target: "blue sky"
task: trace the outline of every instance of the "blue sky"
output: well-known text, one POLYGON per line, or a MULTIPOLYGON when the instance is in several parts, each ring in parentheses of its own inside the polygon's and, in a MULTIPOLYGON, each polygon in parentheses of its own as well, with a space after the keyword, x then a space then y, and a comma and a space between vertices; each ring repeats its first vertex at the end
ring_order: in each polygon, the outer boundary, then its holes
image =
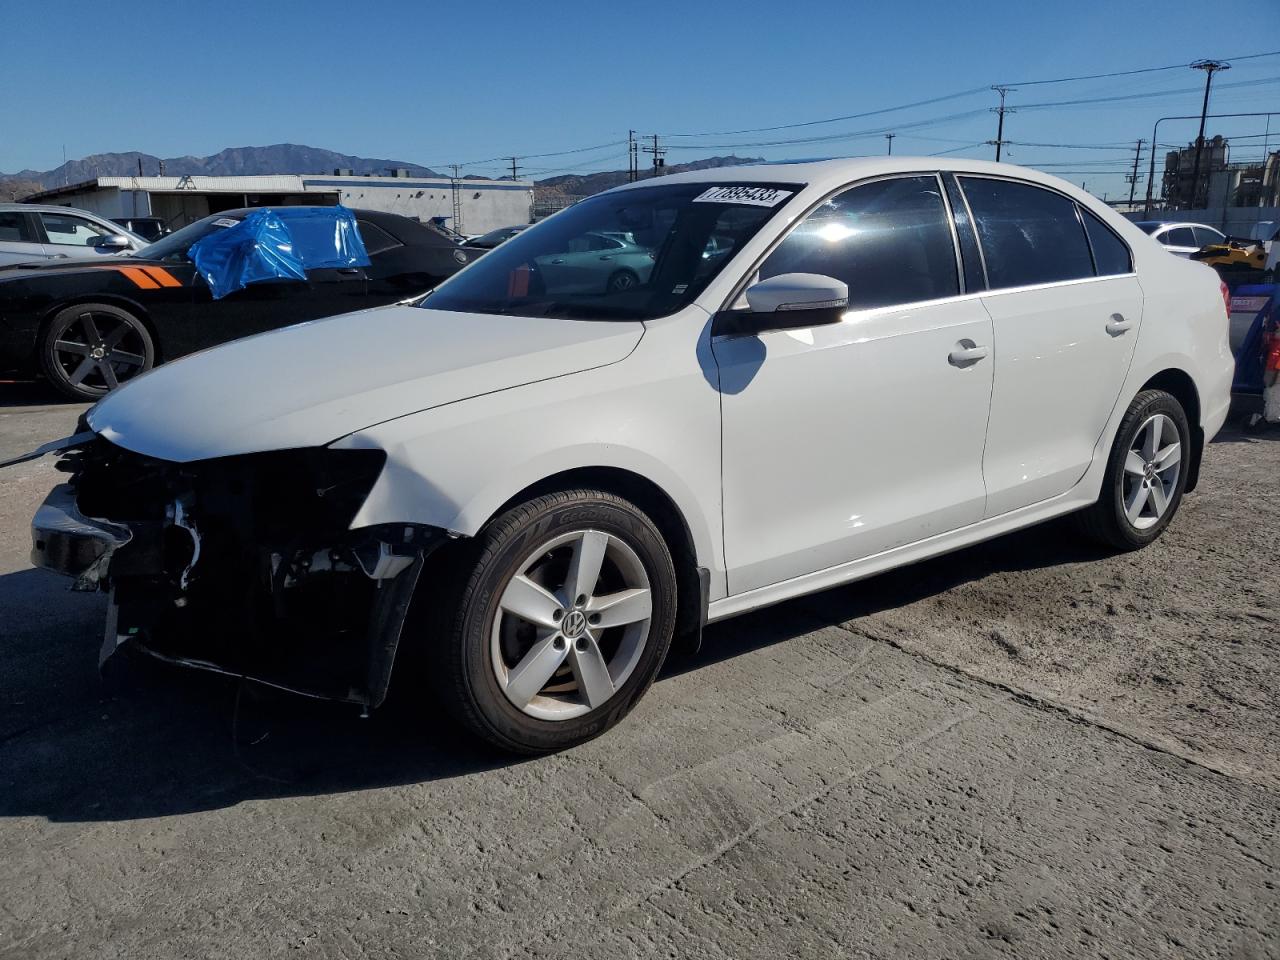
MULTIPOLYGON (((112 4, 67 0, 22 5, 22 16, 6 16, 0 43, 0 171, 53 168, 67 157, 135 149, 163 156, 212 153, 224 147, 292 142, 434 166, 599 145, 597 150, 521 161, 531 174, 624 167, 627 129, 662 134, 672 162, 725 153, 781 159, 884 152, 883 128, 899 128, 893 152, 988 157, 991 147, 967 145, 995 137, 992 84, 1083 75, 1280 50, 1280 0, 1226 6, 1170 0, 1157 3, 806 2, 557 3, 261 2, 112 4), (976 89, 981 92, 878 116, 768 133, 718 134, 860 113, 976 89), (869 136, 806 144, 754 145, 773 140, 871 132, 869 136)), ((1005 137, 1016 141, 1074 146, 1009 148, 1006 159, 1052 169, 1098 193, 1127 191, 1121 173, 1158 116, 1199 112, 1203 74, 1180 69, 1115 78, 1022 87, 1008 97, 1010 106, 1114 96, 1139 99, 1055 107, 1026 106, 1007 117, 1005 137)), ((1216 78, 1213 112, 1280 110, 1280 56, 1241 61, 1216 78)), ((1218 122, 1209 129, 1238 137, 1232 159, 1261 155, 1267 121, 1259 118, 1218 122)), ((1187 141, 1195 135, 1195 123, 1162 125, 1161 142, 1187 141)), ((1271 149, 1280 146, 1280 116, 1271 120, 1271 149)), ((466 172, 499 174, 498 164, 475 164, 466 172)))

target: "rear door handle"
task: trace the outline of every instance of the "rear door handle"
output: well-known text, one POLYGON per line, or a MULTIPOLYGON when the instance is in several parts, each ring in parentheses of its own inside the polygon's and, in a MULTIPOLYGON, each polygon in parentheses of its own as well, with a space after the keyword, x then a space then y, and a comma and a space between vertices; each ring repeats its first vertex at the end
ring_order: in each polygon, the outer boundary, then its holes
POLYGON ((984 345, 977 345, 974 341, 966 339, 958 342, 956 346, 948 356, 948 361, 954 366, 963 368, 971 365, 987 357, 990 349, 984 345))
POLYGON ((1111 315, 1106 325, 1106 331, 1113 336, 1119 336, 1129 330, 1133 325, 1133 321, 1125 318, 1122 314, 1116 313, 1111 315))

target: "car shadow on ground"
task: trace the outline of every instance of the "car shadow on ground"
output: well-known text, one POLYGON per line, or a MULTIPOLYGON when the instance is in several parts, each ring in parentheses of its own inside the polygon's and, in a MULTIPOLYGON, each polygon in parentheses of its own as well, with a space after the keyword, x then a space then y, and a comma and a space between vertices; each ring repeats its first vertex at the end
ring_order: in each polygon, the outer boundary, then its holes
MULTIPOLYGON (((68 822, 143 818, 227 807, 246 800, 346 792, 463 776, 522 762, 463 737, 408 675, 396 674, 387 706, 362 720, 353 706, 309 700, 238 680, 171 667, 142 657, 110 662, 104 679, 94 669, 104 607, 101 596, 65 593, 64 581, 42 571, 31 570, 0 576, 0 633, 9 638, 0 648, 0 816, 36 816, 68 822)), ((810 631, 912 602, 995 572, 1094 560, 1104 554, 1063 529, 1061 522, 1013 534, 982 545, 708 627, 699 653, 672 658, 662 675, 675 676, 803 635, 810 631)))
POLYGON ((80 402, 63 396, 42 380, 0 380, 0 407, 27 407, 68 405, 80 402))

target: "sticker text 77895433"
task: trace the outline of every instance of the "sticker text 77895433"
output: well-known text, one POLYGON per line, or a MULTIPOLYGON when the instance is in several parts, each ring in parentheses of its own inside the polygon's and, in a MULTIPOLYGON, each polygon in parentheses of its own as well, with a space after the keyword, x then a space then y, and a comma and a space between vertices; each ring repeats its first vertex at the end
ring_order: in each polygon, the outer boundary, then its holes
POLYGON ((741 204, 769 207, 775 206, 792 195, 792 191, 770 187, 756 186, 732 186, 722 187, 718 186, 710 188, 695 198, 693 202, 703 202, 741 204))

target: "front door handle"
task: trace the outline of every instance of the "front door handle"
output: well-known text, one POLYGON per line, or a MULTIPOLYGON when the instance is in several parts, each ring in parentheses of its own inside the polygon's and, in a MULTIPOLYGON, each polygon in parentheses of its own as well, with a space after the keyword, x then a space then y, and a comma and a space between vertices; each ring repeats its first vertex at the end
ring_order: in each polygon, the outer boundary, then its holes
POLYGON ((601 255, 598 259, 602 261, 608 261, 612 260, 612 256, 608 255, 601 255))
POLYGON ((551 261, 552 264, 562 264, 566 261, 562 258, 556 258, 551 261))
POLYGON ((1129 330, 1133 325, 1133 321, 1125 318, 1124 316, 1118 313, 1113 313, 1106 324, 1106 331, 1113 336, 1119 336, 1129 330))
POLYGON ((984 345, 978 345, 972 340, 965 339, 958 342, 948 356, 948 361, 954 366, 962 368, 970 366, 987 357, 990 349, 984 345))

